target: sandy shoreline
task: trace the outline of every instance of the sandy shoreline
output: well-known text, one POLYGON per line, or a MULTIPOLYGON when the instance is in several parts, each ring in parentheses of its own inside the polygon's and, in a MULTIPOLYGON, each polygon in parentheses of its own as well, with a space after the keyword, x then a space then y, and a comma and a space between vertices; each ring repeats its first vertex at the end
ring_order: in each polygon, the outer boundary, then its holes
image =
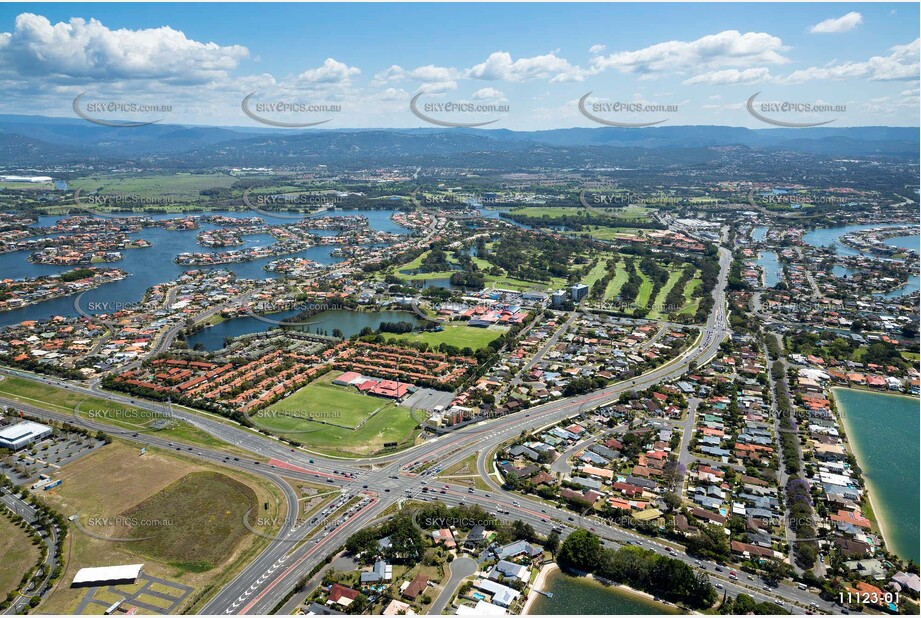
MULTIPOLYGON (((597 582, 606 587, 617 590, 622 593, 644 599, 668 609, 674 610, 678 613, 678 608, 673 605, 667 605, 658 600, 652 595, 646 592, 640 591, 623 584, 612 583, 608 584, 603 582, 592 574, 589 573, 582 576, 589 580, 597 582)), ((522 610, 520 615, 527 615, 536 599, 542 596, 534 590, 543 590, 547 577, 552 573, 561 569, 554 563, 550 563, 543 566, 531 587, 531 591, 527 601, 522 610)))
POLYGON ((528 614, 533 604, 540 595, 536 590, 543 590, 546 579, 551 573, 560 569, 555 563, 544 564, 531 587, 528 598, 521 612, 521 616, 528 614))
MULTIPOLYGON (((877 500, 879 496, 871 481, 867 478, 866 474, 862 472, 861 477, 865 487, 867 496, 881 536, 887 550, 893 553, 897 553, 891 543, 892 539, 888 514, 885 510, 880 509, 877 500)), ((865 465, 865 455, 861 452, 857 442, 853 437, 852 428, 848 420, 848 414, 842 414, 843 406, 835 391, 847 387, 834 387, 830 390, 834 396, 839 417, 845 429, 848 449, 852 452, 863 469, 865 465)), ((874 393, 881 395, 897 396, 913 398, 913 397, 897 393, 874 393)), ((863 390, 861 389, 846 389, 850 390, 863 390)))

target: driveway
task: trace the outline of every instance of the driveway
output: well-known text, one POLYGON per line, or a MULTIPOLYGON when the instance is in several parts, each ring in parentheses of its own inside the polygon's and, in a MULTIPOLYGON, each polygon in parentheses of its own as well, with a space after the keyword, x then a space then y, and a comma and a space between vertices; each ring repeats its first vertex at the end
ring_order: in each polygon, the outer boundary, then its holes
POLYGON ((478 563, 474 560, 466 556, 462 556, 457 558, 452 562, 448 566, 450 570, 450 576, 442 591, 427 614, 432 615, 441 615, 444 609, 447 605, 460 585, 461 581, 477 572, 478 568, 478 563))

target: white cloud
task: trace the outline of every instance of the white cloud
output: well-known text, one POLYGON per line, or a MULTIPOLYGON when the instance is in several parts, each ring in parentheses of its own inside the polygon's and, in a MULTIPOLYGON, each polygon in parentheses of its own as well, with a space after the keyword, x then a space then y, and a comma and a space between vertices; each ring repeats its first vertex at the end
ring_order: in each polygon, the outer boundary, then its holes
POLYGON ((702 109, 714 111, 737 111, 743 109, 746 105, 743 103, 738 102, 734 103, 714 104, 709 104, 701 105, 702 109))
POLYGON ((526 58, 521 58, 513 61, 510 53, 501 51, 491 53, 486 61, 472 67, 465 72, 465 76, 472 79, 493 80, 501 80, 513 82, 521 82, 533 79, 549 79, 551 83, 578 81, 583 81, 588 73, 579 67, 572 65, 566 60, 552 53, 526 58))
POLYGON ((598 55, 605 51, 607 46, 603 44, 594 44, 589 49, 589 53, 593 55, 598 55))
POLYGON ((637 50, 619 52, 593 58, 592 63, 596 69, 602 70, 612 68, 624 73, 636 73, 648 77, 666 73, 726 67, 745 67, 754 64, 783 64, 789 61, 781 52, 787 50, 780 38, 766 33, 747 32, 743 34, 735 30, 727 30, 717 34, 705 36, 693 41, 668 41, 637 50))
POLYGON ((770 69, 763 67, 738 70, 740 69, 727 69, 699 74, 684 81, 683 84, 688 85, 722 85, 750 83, 769 80, 771 77, 770 69))
POLYGON ((414 69, 405 69, 398 65, 393 65, 387 69, 375 75, 372 81, 372 85, 376 85, 398 81, 417 81, 425 83, 444 83, 453 82, 461 77, 461 72, 453 68, 430 65, 421 66, 414 69))
POLYGON ((827 19, 812 26, 809 31, 812 33, 841 33, 849 31, 855 28, 862 23, 863 19, 860 13, 852 11, 839 18, 833 18, 827 19))
POLYGON ((45 17, 24 12, 16 17, 13 32, 0 34, 0 65, 7 71, 31 77, 43 77, 58 80, 78 79, 111 80, 155 79, 176 83, 201 83, 223 78, 250 54, 247 48, 239 45, 222 46, 212 42, 204 43, 187 38, 184 33, 168 27, 135 30, 125 29, 111 30, 96 19, 87 20, 79 18, 53 24, 45 17))
POLYGON ((506 99, 504 93, 496 89, 490 87, 486 87, 478 90, 471 95, 473 100, 488 100, 505 101, 506 99))
POLYGON ((820 67, 812 67, 796 71, 785 77, 778 80, 780 83, 795 84, 816 80, 830 80, 863 79, 873 81, 906 80, 918 79, 919 74, 919 38, 911 43, 890 48, 891 54, 887 56, 875 56, 864 62, 848 62, 820 67))
POLYGON ((380 101, 398 101, 403 102, 409 100, 412 95, 403 89, 397 88, 388 88, 374 95, 374 99, 380 101))
POLYGON ((427 93, 434 94, 443 93, 457 89, 457 82, 453 81, 446 81, 444 82, 427 82, 420 85, 420 90, 427 93))
POLYGON ((322 66, 312 69, 307 69, 298 76, 298 80, 304 82, 322 84, 347 84, 352 76, 358 75, 362 72, 358 68, 349 66, 332 58, 327 58, 322 66))

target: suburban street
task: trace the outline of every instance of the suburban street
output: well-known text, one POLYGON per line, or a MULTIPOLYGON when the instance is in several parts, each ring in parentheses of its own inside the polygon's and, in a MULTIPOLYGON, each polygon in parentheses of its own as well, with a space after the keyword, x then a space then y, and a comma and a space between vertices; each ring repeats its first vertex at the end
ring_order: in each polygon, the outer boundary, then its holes
MULTIPOLYGON (((714 291, 714 308, 696 341, 678 357, 646 373, 595 392, 549 402, 503 417, 482 421, 430 439, 406 451, 379 457, 338 460, 290 448, 271 437, 212 416, 173 407, 173 415, 221 440, 254 454, 254 461, 235 461, 217 450, 188 447, 183 454, 254 473, 281 488, 288 501, 288 514, 297 514, 298 504, 292 489, 279 475, 306 480, 321 478, 352 494, 367 497, 364 507, 341 525, 325 526, 309 537, 310 526, 295 527, 296 516, 288 517, 278 534, 263 551, 200 609, 204 614, 270 614, 306 574, 344 543, 347 538, 403 498, 424 498, 421 490, 426 477, 407 470, 420 462, 437 461, 442 470, 475 454, 479 474, 493 490, 487 493, 450 485, 436 498, 448 504, 479 504, 489 512, 502 508, 505 519, 522 519, 544 535, 561 525, 564 537, 576 527, 577 515, 504 490, 493 480, 492 454, 501 444, 525 431, 538 429, 617 399, 622 392, 644 389, 679 376, 714 357, 728 330, 724 289, 731 259, 730 251, 720 247, 720 275, 714 291)), ((831 611, 833 605, 821 602, 816 595, 786 585, 767 591, 740 581, 733 581, 714 570, 716 565, 702 563, 712 580, 719 581, 731 595, 744 591, 758 600, 798 604, 804 609, 814 602, 822 609, 831 611)), ((2 368, 0 374, 11 375, 132 406, 163 413, 164 406, 100 389, 96 384, 88 388, 68 381, 2 368)), ((658 552, 667 552, 670 547, 601 521, 587 518, 583 523, 610 545, 637 543, 658 552)), ((74 418, 74 413, 54 412, 0 398, 0 403, 15 405, 36 416, 78 422, 90 428, 112 431, 112 426, 74 418)), ((137 443, 166 448, 177 448, 168 441, 148 433, 126 434, 121 436, 137 443)), ((676 546, 672 556, 694 565, 695 561, 676 546)), ((693 413, 683 425, 693 423, 693 413)), ((689 429, 684 427, 686 444, 689 429)))

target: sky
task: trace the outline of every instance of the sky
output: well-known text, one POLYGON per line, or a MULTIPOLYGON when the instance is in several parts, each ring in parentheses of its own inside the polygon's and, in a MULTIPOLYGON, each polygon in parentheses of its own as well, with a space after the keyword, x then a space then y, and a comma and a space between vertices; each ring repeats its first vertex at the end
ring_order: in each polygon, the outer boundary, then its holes
POLYGON ((526 130, 601 126, 605 124, 716 125, 769 128, 777 122, 839 126, 919 126, 919 5, 915 3, 838 3, 465 4, 269 4, 13 3, 0 6, 0 113, 49 115, 109 122, 130 121, 260 127, 290 124, 323 128, 412 127, 485 124, 484 128, 526 130))

